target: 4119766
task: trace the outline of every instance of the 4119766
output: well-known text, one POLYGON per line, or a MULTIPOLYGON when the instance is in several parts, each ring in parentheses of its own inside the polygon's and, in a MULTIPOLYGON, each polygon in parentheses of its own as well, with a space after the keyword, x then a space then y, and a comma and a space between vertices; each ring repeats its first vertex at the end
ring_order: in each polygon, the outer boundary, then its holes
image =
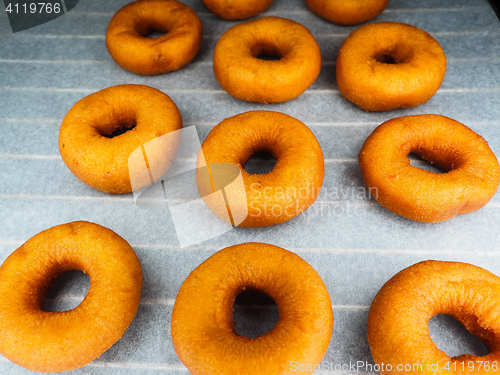
POLYGON ((33 14, 37 13, 40 14, 45 13, 43 14, 59 13, 62 11, 61 4, 56 2, 56 3, 33 2, 29 3, 20 4, 16 3, 15 4, 9 3, 6 8, 6 12, 10 14, 11 13, 19 14, 20 13, 28 14, 29 13, 33 14))

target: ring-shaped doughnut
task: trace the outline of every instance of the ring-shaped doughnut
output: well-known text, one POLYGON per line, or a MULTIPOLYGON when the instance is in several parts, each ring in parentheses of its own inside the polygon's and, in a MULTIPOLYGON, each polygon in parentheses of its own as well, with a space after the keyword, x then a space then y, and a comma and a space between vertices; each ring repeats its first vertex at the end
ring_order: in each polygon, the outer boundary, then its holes
POLYGON ((223 0, 201 0, 208 10, 221 18, 228 20, 235 20, 246 19, 257 15, 264 11, 272 4, 273 0, 229 0, 231 1, 223 0))
POLYGON ((438 90, 444 78, 446 69, 446 58, 443 50, 437 41, 426 32, 416 27, 404 23, 381 22, 364 25, 352 32, 343 43, 338 54, 336 67, 337 83, 340 91, 345 98, 367 111, 383 111, 401 108, 415 107, 428 101, 438 90))
POLYGON ((314 37, 307 28, 294 21, 277 17, 263 17, 233 26, 222 35, 215 48, 213 62, 215 75, 222 88, 235 98, 252 102, 271 103, 279 103, 298 97, 315 81, 321 71, 321 54, 320 49, 314 37), (264 60, 259 57, 274 57, 280 60, 264 60))
MULTIPOLYGON (((59 136, 59 149, 63 160, 72 173, 87 185, 104 192, 114 194, 130 193, 132 189, 129 171, 129 158, 133 151, 142 147, 153 139, 157 140, 155 147, 150 147, 147 154, 149 166, 156 171, 155 176, 159 177, 168 170, 177 152, 178 138, 174 136, 166 137, 161 136, 182 128, 182 118, 174 102, 164 93, 156 89, 142 85, 120 85, 107 88, 86 97, 77 102, 66 115, 61 126, 59 136), (125 133, 114 136, 118 132, 125 133)), ((141 181, 137 181, 137 189, 152 183, 148 175, 141 181)))
POLYGON ((366 22, 380 15, 384 10, 390 0, 351 0, 343 1, 321 0, 305 0, 308 7, 317 15, 333 23, 341 25, 354 25, 366 22))
MULTIPOLYGON (((172 313, 171 333, 175 351, 181 361, 193 375, 223 375, 246 374, 261 375, 278 374, 292 374, 291 367, 294 361, 300 364, 319 364, 326 351, 332 334, 333 315, 329 293, 317 272, 305 261, 295 254, 279 247, 261 243, 245 243, 223 249, 198 266, 185 280, 178 293, 172 313), (233 318, 233 306, 236 296, 245 291, 256 291, 268 295, 277 303, 280 318, 272 330, 261 336, 252 339, 236 334, 233 318)), ((300 374, 310 374, 314 371, 305 370, 300 374)))
POLYGON ((417 115, 395 118, 380 125, 366 140, 359 154, 359 162, 363 178, 372 195, 380 204, 396 214, 412 220, 424 222, 438 222, 450 219, 457 215, 479 210, 491 199, 498 189, 500 176, 499 163, 484 138, 459 122, 440 115, 417 115), (441 174, 428 171, 412 166, 408 157, 408 153, 413 153, 430 162, 447 172, 441 174))
POLYGON ((381 375, 397 374, 402 375, 449 375, 460 374, 489 375, 496 372, 491 369, 493 362, 500 363, 500 307, 498 303, 498 296, 500 292, 500 278, 482 268, 465 263, 436 261, 431 260, 418 263, 403 270, 388 281, 377 294, 371 306, 368 319, 368 339, 373 359, 379 366, 381 375), (467 354, 451 358, 437 348, 430 336, 428 324, 430 319, 437 314, 446 314, 452 316, 463 324, 468 331, 481 339, 489 350, 488 355, 479 357, 467 354), (481 366, 489 362, 489 369, 481 366), (473 366, 473 371, 467 370, 473 366))
MULTIPOLYGON (((279 224, 289 220, 303 212, 316 200, 322 185, 324 174, 324 162, 322 150, 315 136, 307 126, 298 120, 285 114, 271 111, 250 111, 224 120, 211 131, 203 143, 198 159, 198 166, 224 163, 237 166, 241 172, 246 194, 236 195, 229 208, 233 217, 239 217, 241 212, 247 213, 246 218, 238 225, 242 227, 259 227, 279 224), (276 163, 272 171, 266 174, 250 174, 243 168, 250 156, 259 152, 269 152, 277 159, 276 163)), ((208 207, 223 220, 227 218, 219 212, 227 213, 226 206, 220 207, 215 203, 206 198, 207 192, 212 193, 214 173, 212 170, 212 179, 202 178, 197 174, 198 189, 208 207)))
POLYGON ((142 270, 140 262, 133 249, 125 240, 109 229, 89 222, 73 222, 50 228, 37 234, 10 255, 0 267, 0 352, 13 362, 32 371, 47 372, 59 372, 79 368, 93 361, 120 339, 134 318, 139 305, 142 286, 142 270), (62 312, 43 312, 43 303, 50 286, 63 273, 71 270, 80 270, 89 275, 91 284, 86 297, 75 309, 62 312))
POLYGON ((201 46, 203 25, 196 13, 186 5, 178 1, 172 0, 142 0, 132 2, 126 5, 117 12, 109 23, 106 34, 106 43, 108 51, 114 60, 123 68, 134 73, 144 75, 152 75, 169 72, 178 69, 192 61, 201 46), (164 35, 154 38, 147 37, 153 30, 165 33, 164 35))

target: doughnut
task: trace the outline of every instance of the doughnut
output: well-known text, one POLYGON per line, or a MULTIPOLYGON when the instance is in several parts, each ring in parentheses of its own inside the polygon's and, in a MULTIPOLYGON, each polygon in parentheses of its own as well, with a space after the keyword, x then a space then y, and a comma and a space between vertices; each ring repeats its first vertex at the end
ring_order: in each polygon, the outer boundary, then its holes
POLYGON ((493 197, 499 187, 500 171, 497 159, 484 139, 466 126, 452 119, 438 115, 416 115, 395 118, 381 124, 365 141, 359 154, 359 163, 364 181, 372 195, 382 206, 399 215, 412 220, 423 222, 438 222, 450 219, 457 215, 479 210, 493 197), (413 153, 430 162, 448 173, 439 174, 413 167, 407 157, 409 153, 413 153))
POLYGON ((269 103, 280 103, 297 97, 303 93, 308 87, 314 83, 321 70, 321 52, 316 40, 306 27, 291 20, 277 17, 264 17, 235 25, 227 30, 218 41, 214 51, 213 64, 215 76, 222 88, 235 98, 252 102, 269 103), (269 57, 276 58, 279 60, 262 60, 269 57))
POLYGON ((228 20, 235 20, 246 19, 257 15, 264 11, 272 4, 273 0, 201 0, 208 10, 221 18, 228 20))
POLYGON ((142 0, 131 2, 120 9, 111 20, 108 26, 106 34, 106 44, 111 57, 123 68, 134 73, 144 75, 155 75, 176 70, 191 62, 201 47, 203 25, 196 13, 188 6, 178 1, 172 0, 142 0), (154 38, 146 37, 153 31, 164 32, 164 35, 154 38))
POLYGON ((438 42, 426 32, 408 24, 388 22, 379 22, 365 25, 353 31, 343 43, 338 54, 336 69, 337 83, 341 94, 350 101, 366 111, 384 111, 393 109, 414 107, 425 103, 437 92, 444 78, 446 69, 446 58, 444 52, 438 42))
MULTIPOLYGON (((129 159, 134 150, 139 149, 152 140, 156 140, 155 145, 149 144, 147 156, 150 168, 156 171, 155 177, 159 178, 167 171, 177 151, 178 139, 175 134, 170 137, 160 137, 163 135, 182 128, 182 118, 174 102, 164 93, 156 89, 142 85, 118 85, 101 90, 82 99, 75 104, 66 115, 61 126, 59 136, 59 148, 63 161, 74 175, 86 184, 100 191, 113 194, 131 193, 132 189, 129 173, 129 159)), ((152 183, 147 172, 142 181, 138 181, 137 188, 144 187, 152 183)))
MULTIPOLYGON (((244 243, 223 249, 198 266, 183 283, 176 298, 172 313, 171 332, 174 348, 180 360, 193 375, 223 375, 246 374, 260 375, 279 374, 291 374, 291 364, 318 364, 322 360, 330 341, 333 325, 333 314, 329 293, 318 273, 305 261, 295 254, 279 247, 262 243, 244 243), (273 329, 265 334, 253 339, 236 334, 233 318, 233 306, 236 296, 246 291, 259 292, 268 295, 276 302, 279 312, 279 320, 273 329)), ((305 370, 299 373, 310 374, 314 371, 305 370)))
POLYGON ((326 0, 305 0, 308 7, 317 15, 331 22, 341 25, 356 25, 370 20, 379 16, 384 10, 390 0, 348 0, 344 1, 326 0))
MULTIPOLYGON (((229 208, 232 218, 244 216, 239 222, 231 222, 231 224, 243 227, 259 227, 279 224, 287 221, 303 212, 316 200, 322 185, 324 174, 324 162, 322 150, 314 135, 307 126, 298 120, 285 114, 271 111, 251 111, 226 119, 214 127, 203 142, 197 163, 198 171, 206 164, 211 171, 211 178, 207 178, 207 174, 196 173, 198 190, 209 208, 222 219, 227 221, 227 208, 224 201, 211 201, 209 194, 214 193, 214 180, 218 178, 216 168, 221 164, 236 166, 241 173, 245 190, 243 193, 235 192, 229 197, 230 192, 226 190, 227 198, 231 204, 229 208), (249 157, 258 152, 270 152, 277 160, 272 171, 266 174, 250 174, 243 168, 249 157)), ((223 169, 219 174, 225 174, 223 169)))
POLYGON ((79 221, 56 226, 38 233, 10 255, 0 267, 0 353, 16 364, 32 371, 45 372, 59 372, 80 368, 97 358, 121 338, 134 318, 139 305, 142 286, 142 271, 141 264, 132 247, 121 237, 109 229, 89 222, 79 221), (89 275, 91 284, 86 297, 75 309, 62 312, 47 312, 43 310, 44 299, 51 286, 60 275, 69 270, 80 270, 89 275))
POLYGON ((500 292, 500 278, 482 268, 465 263, 437 261, 430 260, 421 262, 404 269, 387 282, 377 294, 370 308, 368 320, 368 341, 374 361, 379 366, 381 375, 397 374, 402 375, 442 375, 463 374, 488 375, 499 372, 491 368, 493 361, 500 365, 500 307, 498 303, 498 296, 500 292), (478 356, 467 354, 451 358, 438 348, 430 337, 428 324, 430 319, 437 314, 447 314, 461 322, 469 332, 475 335, 483 341, 490 352, 485 356, 478 356), (489 362, 489 369, 482 366, 489 362))

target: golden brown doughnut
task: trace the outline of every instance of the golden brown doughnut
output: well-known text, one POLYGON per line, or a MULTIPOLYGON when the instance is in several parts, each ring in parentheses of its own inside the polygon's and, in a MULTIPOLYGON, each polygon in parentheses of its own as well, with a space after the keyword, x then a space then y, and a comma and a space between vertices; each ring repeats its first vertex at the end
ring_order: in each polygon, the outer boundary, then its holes
MULTIPOLYGON (((314 364, 320 363, 328 347, 332 332, 333 316, 329 292, 317 272, 305 261, 295 254, 279 247, 261 243, 245 243, 223 249, 197 267, 184 282, 178 293, 172 313, 171 333, 175 351, 181 361, 193 375, 232 375, 236 374, 273 375, 291 374, 291 362, 314 364), (279 310, 279 321, 271 331, 254 339, 237 335, 233 320, 233 306, 236 296, 245 291, 255 291, 263 293, 275 300, 279 310)), ((312 371, 301 371, 301 374, 311 374, 312 371)))
POLYGON ((273 0, 201 0, 208 10, 221 18, 228 20, 237 20, 249 18, 257 15, 264 11, 272 4, 273 0))
MULTIPOLYGON (((156 89, 142 85, 118 85, 101 90, 82 99, 74 105, 64 118, 59 132, 59 149, 63 160, 72 173, 87 185, 104 192, 114 194, 130 193, 132 189, 129 173, 129 158, 132 152, 154 139, 158 139, 154 147, 149 147, 147 153, 149 165, 156 179, 162 176, 171 165, 170 159, 174 159, 178 145, 175 137, 160 137, 163 135, 182 128, 182 118, 174 102, 164 93, 156 89), (126 132, 117 136, 113 136, 119 130, 126 132)), ((143 180, 139 181, 138 188, 146 186, 152 182, 146 173, 143 180)))
POLYGON ((466 263, 435 261, 430 260, 418 263, 403 270, 387 282, 377 294, 371 306, 368 321, 368 339, 373 359, 379 367, 381 375, 448 375, 461 374, 490 375, 498 372, 500 364, 500 306, 497 301, 500 290, 500 278, 481 268, 466 263), (467 354, 451 358, 437 348, 430 336, 428 324, 430 319, 437 314, 446 314, 452 316, 462 323, 468 331, 481 339, 489 349, 489 354, 480 357, 467 354))
POLYGON ((338 54, 336 70, 338 87, 344 97, 366 111, 383 111, 401 108, 415 107, 428 101, 438 90, 444 78, 446 69, 446 57, 440 45, 434 38, 424 31, 408 24, 388 22, 380 22, 362 26, 351 33, 343 43, 338 54))
POLYGON ((359 154, 359 162, 363 178, 372 195, 378 202, 389 210, 408 219, 424 222, 438 222, 447 220, 457 215, 479 210, 493 197, 499 186, 500 171, 497 159, 484 139, 466 126, 452 119, 438 115, 416 115, 395 118, 380 125, 366 140, 359 154), (441 174, 435 173, 411 166, 408 157, 408 153, 413 153, 434 164, 448 173, 441 174))
POLYGON ((108 26, 106 36, 106 44, 111 57, 123 68, 140 75, 152 75, 169 72, 178 69, 192 61, 201 47, 203 24, 194 11, 186 5, 178 1, 172 0, 142 0, 132 2, 126 5, 117 12, 111 20, 108 26), (155 38, 148 38, 147 35, 154 31, 164 32, 166 34, 155 38))
POLYGON ((220 85, 232 96, 239 99, 253 102, 270 103, 280 103, 298 97, 315 81, 321 71, 321 54, 318 44, 307 28, 291 20, 277 17, 263 17, 235 25, 225 32, 219 40, 215 48, 213 60, 215 75, 220 85), (258 57, 270 57, 281 58, 278 60, 263 60, 258 57))
POLYGON ((380 15, 384 10, 390 0, 309 0, 305 0, 308 7, 317 15, 331 22, 341 25, 354 25, 366 22, 380 15))
POLYGON ((248 214, 239 226, 246 227, 259 227, 279 224, 289 220, 303 212, 316 200, 322 185, 324 174, 324 162, 322 150, 314 135, 306 125, 294 118, 282 113, 267 111, 250 111, 224 120, 211 131, 203 143, 198 159, 198 167, 208 165, 212 172, 211 178, 197 173, 197 181, 198 189, 208 207, 224 221, 227 217, 227 207, 219 201, 212 201, 206 197, 214 191, 214 168, 222 163, 237 166, 242 175, 246 195, 236 192, 229 198, 231 217, 241 217, 242 212, 248 214), (266 151, 271 153, 277 160, 273 170, 267 174, 249 174, 243 167, 252 154, 266 151))
POLYGON ((134 318, 139 305, 142 286, 142 270, 140 262, 131 246, 122 238, 111 230, 96 224, 81 221, 59 225, 38 233, 10 255, 0 267, 0 352, 11 361, 29 370, 43 372, 57 372, 71 370, 84 366, 97 358, 121 338, 134 318), (62 312, 43 312, 43 304, 46 294, 55 280, 63 273, 71 270, 80 270, 89 275, 91 284, 86 297, 75 309, 62 312))

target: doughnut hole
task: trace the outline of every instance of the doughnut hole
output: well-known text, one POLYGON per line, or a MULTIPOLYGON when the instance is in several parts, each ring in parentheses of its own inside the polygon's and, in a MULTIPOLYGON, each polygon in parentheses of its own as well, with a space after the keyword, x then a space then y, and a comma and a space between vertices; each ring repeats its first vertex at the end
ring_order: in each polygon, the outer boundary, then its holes
POLYGON ((158 19, 153 19, 145 16, 143 20, 137 19, 134 25, 135 30, 139 36, 150 39, 155 39, 163 36, 169 33, 169 31, 173 28, 173 24, 171 22, 167 24, 165 19, 160 22, 158 19))
POLYGON ((117 137, 124 134, 133 129, 137 126, 137 114, 138 108, 132 104, 126 103, 130 105, 111 108, 96 112, 89 122, 94 129, 100 136, 110 139, 117 137))
POLYGON ((157 30, 152 29, 148 34, 147 34, 143 36, 149 39, 156 39, 161 37, 167 34, 169 32, 164 32, 157 30))
POLYGON ((250 174, 267 174, 271 172, 274 168, 276 164, 277 160, 275 156, 271 152, 267 150, 263 150, 253 153, 249 158, 243 165, 245 171, 250 174))
POLYGON ((394 56, 392 54, 388 53, 381 53, 375 57, 376 61, 386 64, 397 64, 398 62, 394 56))
POLYGON ((408 156, 410 163, 413 167, 435 173, 440 174, 448 172, 448 170, 445 170, 436 165, 432 161, 426 160, 414 153, 410 153, 408 156))
POLYGON ((248 134, 249 142, 240 149, 240 155, 238 155, 234 161, 243 167, 246 172, 253 175, 265 175, 271 173, 276 167, 281 165, 280 159, 288 157, 285 142, 279 138, 279 133, 273 133, 265 139, 262 139, 260 134, 252 132, 248 134))
POLYGON ((384 49, 376 53, 373 57, 377 62, 384 64, 403 64, 409 61, 413 58, 413 54, 408 48, 404 48, 404 46, 400 46, 388 49, 384 49))
POLYGON ((263 293, 256 291, 245 291, 236 296, 233 308, 233 319, 236 333, 240 336, 244 336, 250 338, 256 338, 265 334, 273 329, 279 320, 279 311, 275 301, 270 297, 263 293))
POLYGON ((71 270, 63 273, 53 281, 54 282, 47 292, 47 296, 43 302, 43 311, 48 312, 60 312, 72 310, 78 306, 83 300, 87 294, 90 286, 90 277, 80 270, 71 270))
POLYGON ((27 298, 26 304, 36 311, 41 311, 52 312, 52 310, 61 311, 67 311, 73 309, 82 302, 84 298, 76 298, 74 302, 76 305, 70 308, 66 308, 68 297, 64 302, 62 297, 71 294, 78 294, 83 295, 88 293, 90 283, 85 281, 86 276, 81 270, 86 269, 82 263, 73 261, 64 261, 62 262, 56 261, 50 263, 47 267, 33 276, 31 282, 19 287, 21 289, 26 288, 29 292, 29 298, 27 298), (76 289, 82 291, 77 293, 76 289), (73 285, 77 283, 81 285, 73 285))
POLYGON ((261 42, 253 46, 250 50, 252 56, 256 58, 261 60, 278 61, 282 59, 288 52, 283 48, 280 49, 278 46, 270 43, 265 43, 261 42))
POLYGON ((486 356, 489 352, 488 348, 482 340, 468 331, 462 323, 450 315, 443 314, 437 314, 430 320, 428 325, 431 338, 440 350, 444 352, 450 357, 455 358, 464 355, 486 356))
POLYGON ((135 121, 132 121, 128 122, 121 122, 116 126, 114 128, 110 127, 111 132, 107 131, 108 132, 100 132, 99 134, 106 138, 113 138, 121 135, 125 133, 130 130, 134 129, 137 125, 135 121))
POLYGON ((173 25, 166 25, 156 20, 148 20, 148 23, 143 24, 143 26, 137 24, 137 31, 139 35, 145 38, 152 39, 156 39, 168 34, 173 25))
POLYGON ((410 164, 415 167, 437 173, 446 173, 458 168, 467 162, 466 161, 465 157, 460 153, 451 148, 443 147, 438 145, 430 144, 426 142, 420 141, 418 145, 411 150, 408 154, 410 160, 410 164), (411 162, 413 158, 414 163, 411 162))

